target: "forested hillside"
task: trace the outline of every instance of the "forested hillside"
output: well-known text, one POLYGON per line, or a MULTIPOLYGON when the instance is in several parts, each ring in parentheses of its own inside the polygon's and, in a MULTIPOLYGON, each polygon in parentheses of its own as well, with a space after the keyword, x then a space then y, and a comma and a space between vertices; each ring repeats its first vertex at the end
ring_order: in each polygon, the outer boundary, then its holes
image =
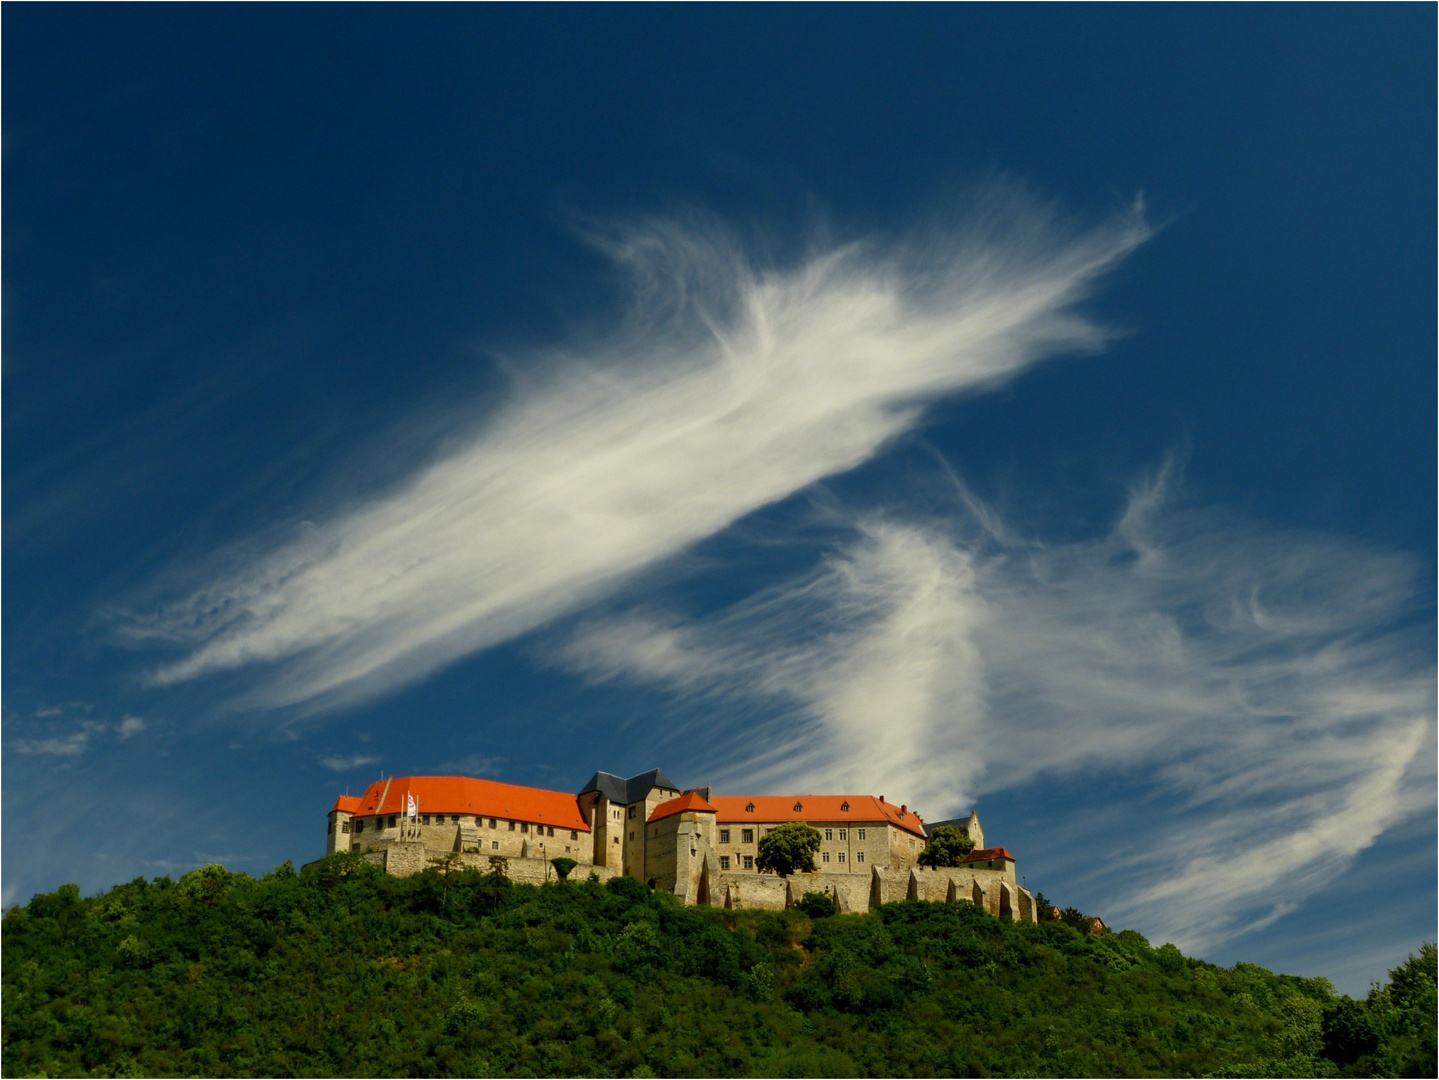
POLYGON ((1067 925, 1005 923, 965 905, 894 903, 871 915, 831 916, 687 908, 631 879, 528 887, 470 870, 392 879, 350 856, 335 856, 301 877, 287 864, 259 881, 210 866, 173 881, 140 879, 89 899, 70 885, 6 912, 3 923, 3 1071, 5 1076, 364 1076, 368 1075, 531 1076, 1049 1076, 1194 1075, 1249 1076, 1435 1076, 1436 950, 1428 944, 1363 1001, 1336 996, 1325 980, 1280 976, 1247 964, 1221 970, 1130 932, 1092 936, 1067 925))

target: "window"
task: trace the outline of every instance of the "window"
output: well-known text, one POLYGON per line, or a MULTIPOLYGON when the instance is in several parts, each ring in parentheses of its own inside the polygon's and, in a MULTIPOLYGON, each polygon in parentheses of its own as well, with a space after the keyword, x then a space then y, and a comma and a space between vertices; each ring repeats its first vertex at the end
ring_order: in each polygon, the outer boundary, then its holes
POLYGON ((613 838, 613 843, 617 846, 620 842, 620 838, 617 836, 613 838))
POLYGON ((497 829, 497 820, 493 818, 489 819, 488 827, 491 829, 497 829))
POLYGON ((509 831, 516 831, 516 822, 512 821, 508 821, 508 827, 509 831))
POLYGON ((627 816, 631 819, 635 817, 636 809, 635 805, 628 807, 628 814, 627 816))
POLYGON ((754 830, 750 828, 742 829, 742 842, 747 844, 754 842, 754 830))
POLYGON ((745 808, 746 812, 751 813, 755 813, 755 805, 751 802, 745 808))
POLYGON ((577 830, 570 830, 570 836, 571 840, 578 840, 578 834, 577 830))
POLYGON ((571 847, 568 845, 566 845, 565 850, 568 855, 571 851, 571 847))
POLYGON ((858 852, 860 853, 856 853, 856 863, 864 863, 865 857, 863 852, 858 852))
POLYGON ((843 841, 847 839, 847 829, 840 829, 838 832, 838 836, 839 840, 843 841))
POLYGON ((359 820, 355 822, 355 833, 362 833, 364 830, 364 824, 365 824, 363 820, 359 820))
POLYGON ((753 869, 754 861, 752 856, 745 855, 744 858, 744 869, 753 869))
POLYGON ((393 828, 397 826, 398 819, 398 815, 390 815, 388 823, 389 827, 393 828))
POLYGON ((420 822, 424 825, 430 825, 430 815, 423 815, 420 822))
POLYGON ((821 854, 822 862, 826 864, 830 863, 830 853, 826 851, 821 854))
POLYGON ((726 844, 730 843, 730 830, 726 829, 721 829, 719 832, 719 843, 726 844))
POLYGON ((846 852, 838 852, 838 862, 842 863, 846 862, 846 852))
POLYGON ((827 842, 833 840, 833 830, 828 828, 824 830, 824 838, 827 842))
POLYGON ((547 827, 547 837, 554 837, 555 833, 553 827, 547 827))
POLYGON ((349 821, 341 823, 341 829, 342 833, 347 834, 351 833, 351 826, 349 821))
POLYGON ((841 811, 846 813, 849 812, 850 806, 847 801, 841 804, 841 811))
POLYGON ((794 804, 793 810, 797 813, 802 812, 803 808, 801 801, 794 804))
POLYGON ((500 845, 498 840, 492 842, 492 850, 499 850, 500 845))
POLYGON ((653 832, 653 836, 657 838, 659 834, 659 830, 658 826, 655 826, 653 832))
POLYGON ((858 839, 862 841, 866 839, 866 830, 862 828, 858 830, 858 839))
POLYGON ((529 833, 529 827, 528 823, 520 823, 520 833, 529 833))
POLYGON ((335 820, 331 819, 328 826, 327 834, 334 834, 334 821, 335 820))
POLYGON ((730 856, 720 856, 719 859, 720 870, 726 870, 730 869, 730 856))
POLYGON ((914 839, 909 839, 909 848, 914 851, 916 843, 914 839))

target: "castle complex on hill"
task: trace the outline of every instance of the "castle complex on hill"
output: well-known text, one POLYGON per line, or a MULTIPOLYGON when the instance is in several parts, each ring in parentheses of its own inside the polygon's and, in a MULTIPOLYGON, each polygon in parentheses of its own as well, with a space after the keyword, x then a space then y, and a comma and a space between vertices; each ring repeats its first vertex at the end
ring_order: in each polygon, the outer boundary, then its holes
POLYGON ((657 769, 628 779, 598 771, 577 795, 464 777, 396 777, 376 782, 360 797, 341 796, 329 813, 327 853, 352 851, 398 875, 411 874, 452 853, 463 863, 487 870, 499 860, 515 880, 541 882, 555 879, 554 859, 567 858, 602 879, 625 874, 672 893, 687 904, 785 908, 810 891, 829 894, 844 912, 865 911, 892 900, 919 899, 972 902, 1001 917, 1035 920, 1037 913, 1033 896, 1017 882, 1013 856, 1003 847, 987 848, 977 814, 927 826, 917 812, 871 795, 717 796, 710 787, 682 790, 657 769), (770 828, 790 822, 805 822, 821 834, 815 872, 779 877, 756 869, 759 842, 770 828), (974 841, 975 847, 958 867, 922 868, 917 861, 929 832, 940 825, 954 825, 974 841))

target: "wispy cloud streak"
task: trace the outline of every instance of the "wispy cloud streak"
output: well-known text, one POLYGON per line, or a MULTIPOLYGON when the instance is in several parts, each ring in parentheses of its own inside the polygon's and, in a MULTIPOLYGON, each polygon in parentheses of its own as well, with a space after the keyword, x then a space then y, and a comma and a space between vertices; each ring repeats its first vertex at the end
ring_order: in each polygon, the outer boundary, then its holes
POLYGON ((1097 277, 1147 236, 1138 213, 1081 235, 1065 232, 1035 213, 1013 208, 1003 220, 906 247, 858 243, 823 250, 783 270, 761 267, 722 229, 653 221, 608 236, 603 245, 636 281, 635 309, 606 340, 574 356, 551 359, 492 414, 469 444, 375 503, 341 508, 302 539, 231 567, 205 584, 131 620, 133 636, 185 650, 153 674, 160 684, 261 664, 263 704, 321 707, 384 691, 464 655, 528 631, 595 599, 638 570, 677 553, 755 510, 862 462, 915 424, 926 401, 993 385, 1049 355, 1097 346, 1103 335, 1071 310, 1097 277))
POLYGON ((750 724, 743 758, 729 763, 729 777, 799 791, 877 788, 903 794, 933 817, 959 811, 984 794, 1049 781, 1097 780, 1110 801, 1052 825, 1084 850, 1103 834, 1106 872, 1116 886, 1107 911, 1196 950, 1280 916, 1347 866, 1384 831, 1432 802, 1435 692, 1431 634, 1412 619, 1420 599, 1414 561, 1327 537, 1266 529, 1217 512, 1170 509, 1168 470, 1133 492, 1127 511, 1109 535, 1049 547, 1014 543, 988 508, 967 506, 965 527, 866 522, 855 542, 810 573, 702 620, 635 612, 586 622, 559 651, 562 662, 592 678, 658 682, 683 695, 711 695, 729 702, 769 701, 768 724, 750 724))

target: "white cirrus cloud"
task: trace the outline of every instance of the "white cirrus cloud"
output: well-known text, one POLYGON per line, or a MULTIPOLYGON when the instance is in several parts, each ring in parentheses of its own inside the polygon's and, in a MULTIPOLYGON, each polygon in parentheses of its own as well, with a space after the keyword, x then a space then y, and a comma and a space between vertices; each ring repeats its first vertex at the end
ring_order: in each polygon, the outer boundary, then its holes
MULTIPOLYGON (((738 748, 714 779, 765 789, 887 791, 938 818, 967 809, 986 793, 1063 783, 1097 792, 1082 813, 1048 818, 1045 829, 1075 853, 1068 881, 1095 865, 1095 839, 1102 836, 1108 909, 1190 949, 1202 949, 1279 917, 1338 874, 1386 830, 1434 804, 1435 684, 1431 637, 1414 616, 1422 599, 1415 560, 1326 536, 1263 528, 1217 511, 1171 509, 1167 469, 1136 489, 1123 517, 1106 536, 1049 546, 1016 542, 971 495, 963 523, 861 521, 855 541, 803 576, 700 619, 640 610, 584 621, 558 651, 559 662, 598 681, 620 679, 669 687, 705 728, 706 744, 738 748)), ((676 740, 695 734, 676 723, 676 740)))
POLYGON ((350 771, 354 769, 379 763, 381 757, 357 754, 351 755, 336 755, 319 758, 319 763, 327 769, 338 772, 350 771))
POLYGON ((11 744, 20 753, 30 755, 45 755, 68 756, 83 754, 89 748, 90 736, 85 730, 68 735, 39 739, 17 739, 11 744))
POLYGON ((128 739, 147 729, 147 723, 142 717, 131 715, 125 715, 115 731, 122 740, 128 739))
POLYGON ((978 226, 929 235, 923 244, 856 243, 830 247, 785 268, 763 268, 723 229, 653 221, 608 236, 603 245, 637 282, 635 307, 605 339, 568 357, 531 357, 528 377, 461 448, 382 498, 322 515, 302 539, 247 558, 130 619, 129 634, 185 652, 153 673, 162 685, 257 664, 257 704, 322 708, 388 690, 474 651, 527 632, 610 592, 636 571, 676 554, 754 511, 865 461, 916 424, 929 401, 992 386, 1046 357, 1099 345, 1104 335, 1072 310, 1098 277, 1149 235, 1138 212, 1084 233, 1063 230, 1043 215, 1014 206, 977 215, 978 226))

